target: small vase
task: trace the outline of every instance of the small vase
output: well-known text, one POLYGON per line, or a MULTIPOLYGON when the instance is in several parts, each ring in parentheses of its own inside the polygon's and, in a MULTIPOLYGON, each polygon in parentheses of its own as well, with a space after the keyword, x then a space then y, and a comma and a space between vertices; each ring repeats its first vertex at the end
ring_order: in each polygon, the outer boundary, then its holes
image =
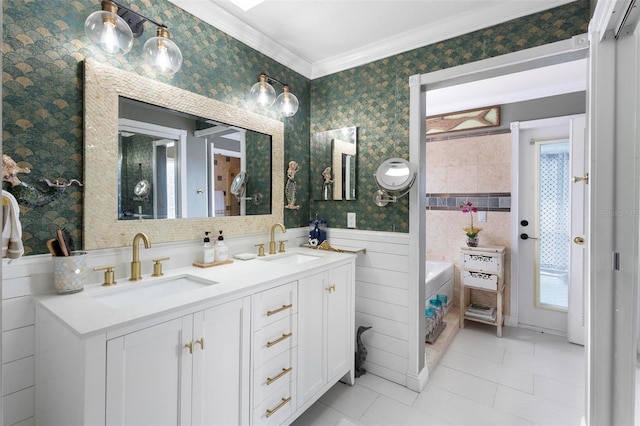
POLYGON ((476 237, 467 237, 467 241, 466 242, 467 246, 472 247, 477 247, 479 242, 479 240, 478 236, 474 236, 476 237))

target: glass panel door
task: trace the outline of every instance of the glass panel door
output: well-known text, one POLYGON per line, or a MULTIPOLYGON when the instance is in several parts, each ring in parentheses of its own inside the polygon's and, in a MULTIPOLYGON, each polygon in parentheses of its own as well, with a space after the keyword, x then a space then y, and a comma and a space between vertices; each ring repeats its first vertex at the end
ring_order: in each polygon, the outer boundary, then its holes
POLYGON ((537 165, 536 194, 538 199, 537 220, 538 234, 539 238, 536 253, 535 269, 536 307, 567 311, 568 305, 570 244, 570 201, 569 184, 570 178, 569 141, 565 140, 537 141, 537 165))

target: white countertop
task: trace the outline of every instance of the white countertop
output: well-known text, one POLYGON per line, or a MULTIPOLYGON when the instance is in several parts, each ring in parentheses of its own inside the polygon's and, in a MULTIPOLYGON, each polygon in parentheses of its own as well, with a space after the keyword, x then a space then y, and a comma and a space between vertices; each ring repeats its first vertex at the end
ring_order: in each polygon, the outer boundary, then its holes
POLYGON ((233 263, 207 268, 202 268, 191 266, 165 271, 162 277, 143 276, 142 280, 133 282, 120 279, 115 286, 105 287, 100 283, 85 285, 84 291, 73 294, 61 295, 50 293, 34 296, 37 305, 47 310, 80 338, 85 338, 131 324, 140 320, 152 319, 172 313, 180 314, 181 310, 226 297, 241 297, 259 291, 261 286, 266 288, 270 285, 284 283, 306 276, 333 263, 347 261, 357 255, 301 248, 293 248, 283 254, 269 255, 245 261, 233 259, 233 263), (141 286, 148 286, 186 275, 202 279, 216 281, 217 283, 150 300, 142 300, 138 303, 116 309, 108 306, 100 301, 95 296, 111 292, 121 292, 141 286), (299 264, 272 262, 265 259, 291 255, 293 252, 316 256, 320 259, 299 264))

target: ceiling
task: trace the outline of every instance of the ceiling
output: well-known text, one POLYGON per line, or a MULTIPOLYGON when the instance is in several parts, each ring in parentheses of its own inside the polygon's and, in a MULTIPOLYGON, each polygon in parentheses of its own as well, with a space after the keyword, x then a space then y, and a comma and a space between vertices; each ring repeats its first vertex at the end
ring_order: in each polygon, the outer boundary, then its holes
POLYGON ((265 0, 245 11, 235 3, 248 0, 168 0, 174 4, 262 53, 308 78, 313 79, 357 66, 519 17, 569 3, 574 0, 366 0, 265 0))

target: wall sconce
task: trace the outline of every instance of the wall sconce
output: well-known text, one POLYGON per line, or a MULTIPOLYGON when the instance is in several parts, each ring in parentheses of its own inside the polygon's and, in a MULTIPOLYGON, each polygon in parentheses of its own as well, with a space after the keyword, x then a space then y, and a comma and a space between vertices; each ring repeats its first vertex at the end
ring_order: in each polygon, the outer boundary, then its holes
POLYGON ((263 108, 269 107, 275 103, 277 109, 283 116, 288 117, 295 115, 299 107, 299 102, 296 96, 290 92, 288 85, 276 79, 271 77, 264 73, 259 75, 259 81, 251 87, 250 95, 255 104, 263 108), (283 92, 276 97, 276 91, 270 83, 277 83, 283 86, 283 92))
POLYGON ((381 207, 386 206, 389 202, 396 203, 397 199, 407 194, 415 181, 417 174, 415 167, 406 160, 399 158, 391 158, 381 163, 374 175, 375 182, 379 189, 374 194, 374 201, 377 206, 381 207))
POLYGON ((174 42, 170 40, 170 35, 167 27, 133 11, 111 0, 103 0, 101 4, 102 10, 94 12, 88 16, 84 24, 85 32, 91 41, 108 54, 113 55, 128 53, 133 45, 133 38, 141 36, 144 29, 144 24, 147 20, 157 26, 157 36, 149 39, 143 46, 143 54, 149 64, 158 71, 170 75, 174 74, 180 69, 183 59, 180 50, 174 42))

